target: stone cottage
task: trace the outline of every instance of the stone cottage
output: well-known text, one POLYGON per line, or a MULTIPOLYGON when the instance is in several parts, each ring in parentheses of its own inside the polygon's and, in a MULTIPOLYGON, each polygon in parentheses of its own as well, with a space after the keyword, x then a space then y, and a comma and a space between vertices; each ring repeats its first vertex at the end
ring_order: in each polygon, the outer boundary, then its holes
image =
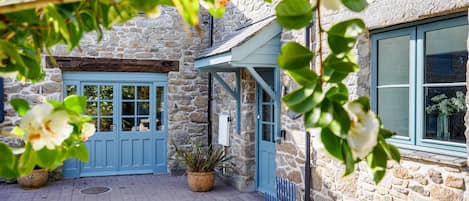
MULTIPOLYGON (((465 101, 466 87, 469 0, 455 0, 414 1, 406 0, 371 0, 368 8, 363 13, 353 13, 345 10, 327 11, 322 15, 322 26, 326 29, 337 21, 360 16, 366 23, 370 32, 361 37, 355 51, 362 69, 346 81, 353 97, 365 95, 372 97, 373 108, 382 117, 386 126, 400 134, 391 141, 399 147, 403 158, 400 164, 391 162, 386 176, 379 185, 375 185, 365 164, 360 164, 356 172, 350 176, 343 178, 343 165, 327 156, 321 148, 317 133, 312 132, 311 153, 306 153, 306 140, 301 117, 290 112, 280 101, 281 96, 295 88, 291 80, 277 68, 275 61, 283 42, 294 41, 310 45, 312 49, 317 49, 316 20, 309 36, 305 30, 282 30, 273 17, 274 6, 258 1, 233 0, 228 5, 224 18, 212 20, 205 11, 201 13, 202 36, 193 30, 191 40, 181 27, 182 22, 174 8, 163 8, 160 17, 152 19, 140 17, 105 32, 103 40, 97 44, 95 35, 87 35, 81 43, 81 50, 66 52, 64 47, 55 47, 54 52, 58 66, 53 65, 45 59, 43 63, 47 73, 46 81, 37 84, 23 83, 4 79, 5 101, 19 97, 26 98, 32 103, 39 103, 45 98, 59 100, 70 94, 89 95, 88 107, 99 131, 87 143, 91 158, 86 164, 71 160, 64 163, 64 176, 69 177, 156 173, 177 174, 181 167, 174 160, 174 154, 170 141, 185 147, 195 143, 222 146, 233 158, 230 168, 219 172, 223 178, 241 191, 275 192, 275 177, 279 176, 297 184, 297 200, 304 200, 305 172, 311 172, 311 200, 469 200, 468 184, 466 128, 469 123, 464 105, 442 115, 430 108, 446 97, 454 101, 465 101), (305 171, 305 157, 311 155, 311 169, 305 171)), ((19 119, 7 104, 5 120, 1 125, 4 130, 13 127, 19 119)))

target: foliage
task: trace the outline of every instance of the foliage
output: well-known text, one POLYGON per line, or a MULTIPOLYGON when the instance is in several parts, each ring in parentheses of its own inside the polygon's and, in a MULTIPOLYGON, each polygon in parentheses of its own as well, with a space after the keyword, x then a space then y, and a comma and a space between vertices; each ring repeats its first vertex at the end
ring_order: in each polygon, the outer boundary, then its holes
MULTIPOLYGON (((370 109, 370 101, 366 96, 351 101, 344 79, 360 69, 352 52, 359 36, 365 32, 365 23, 360 19, 352 19, 334 24, 326 31, 321 26, 321 8, 336 9, 343 7, 354 12, 361 12, 368 6, 367 0, 314 0, 312 4, 307 0, 281 0, 276 6, 277 22, 286 29, 300 29, 310 26, 313 19, 313 13, 317 14, 319 49, 316 53, 298 43, 293 42, 285 43, 278 58, 278 66, 299 85, 298 89, 285 96, 283 100, 291 111, 304 114, 304 122, 306 129, 319 128, 321 140, 326 150, 334 157, 345 164, 345 176, 353 172, 357 163, 364 160, 372 170, 375 182, 379 182, 384 176, 388 160, 400 160, 398 149, 385 141, 395 133, 384 128, 379 118, 370 109), (309 65, 316 54, 319 58, 318 72, 311 70, 309 65), (323 58, 323 35, 327 36, 326 40, 331 53, 323 58)), ((102 28, 108 29, 114 24, 124 22, 136 16, 139 10, 153 17, 160 5, 175 6, 187 23, 198 28, 199 0, 156 0, 152 1, 138 0, 86 0, 80 2, 56 5, 52 4, 35 9, 17 10, 0 14, 0 72, 17 72, 18 78, 25 80, 38 81, 45 77, 39 62, 42 51, 50 52, 50 48, 59 43, 68 45, 69 50, 77 47, 84 33, 96 31, 99 40, 102 36, 102 28)), ((56 110, 64 110, 75 117, 69 122, 74 126, 73 133, 69 139, 65 140, 64 145, 52 150, 46 149, 34 151, 29 143, 19 161, 14 158, 9 148, 1 145, 0 151, 8 156, 1 159, 0 176, 14 177, 28 172, 36 163, 50 169, 67 157, 76 157, 83 160, 87 159, 86 149, 76 136, 80 131, 80 123, 90 119, 79 115, 84 108, 83 103, 75 98, 77 106, 71 104, 52 102, 56 110)), ((209 152, 207 156, 203 155, 200 147, 196 147, 194 152, 186 153, 178 152, 194 170, 209 170, 213 166, 226 159, 222 151, 209 152)), ((213 16, 221 17, 228 0, 203 0, 203 4, 213 16)), ((28 110, 22 101, 12 102, 19 114, 23 114, 28 110)))
POLYGON ((445 94, 440 94, 435 96, 430 99, 430 100, 434 103, 426 107, 426 110, 427 114, 437 113, 439 115, 445 115, 445 116, 464 111, 466 110, 465 95, 462 91, 457 91, 455 97, 448 98, 445 94))
POLYGON ((92 135, 95 130, 94 126, 87 123, 92 119, 87 116, 82 114, 85 108, 86 98, 81 96, 73 96, 66 97, 63 103, 51 100, 44 104, 34 106, 30 109, 28 102, 22 99, 14 99, 10 103, 13 107, 23 118, 20 125, 13 130, 11 136, 24 139, 26 144, 20 153, 14 153, 10 147, 3 143, 0 143, 0 152, 2 156, 0 159, 0 177, 5 178, 14 178, 28 174, 37 166, 50 170, 54 169, 68 158, 76 158, 85 162, 88 160, 88 151, 83 141, 92 135), (61 119, 67 125, 58 125, 59 120, 52 118, 55 116, 61 119), (64 140, 58 141, 59 137, 57 135, 62 135, 64 140), (69 132, 64 126, 70 128, 69 132), (50 107, 51 111, 45 111, 50 107), (40 128, 35 130, 34 128, 40 128))
POLYGON ((317 128, 321 129, 320 138, 326 151, 335 158, 343 162, 345 166, 345 175, 351 174, 355 169, 356 164, 364 160, 372 170, 375 182, 379 182, 384 176, 388 160, 400 161, 400 155, 396 147, 385 141, 395 134, 384 128, 380 120, 370 109, 370 100, 366 97, 361 97, 355 100, 349 100, 349 94, 344 81, 351 73, 358 72, 360 68, 351 51, 355 46, 358 37, 365 32, 366 27, 364 22, 360 19, 352 19, 336 23, 327 30, 322 29, 320 12, 322 7, 337 9, 342 5, 352 11, 359 12, 365 9, 367 5, 367 0, 328 0, 333 2, 321 3, 326 0, 318 0, 314 5, 302 0, 282 0, 277 6, 276 13, 278 17, 278 21, 284 28, 293 29, 298 29, 307 27, 311 24, 312 16, 308 14, 307 10, 315 10, 318 15, 317 19, 319 36, 319 49, 316 54, 300 44, 294 42, 290 42, 283 45, 277 64, 298 84, 299 88, 283 97, 283 100, 290 110, 304 114, 304 124, 306 129, 317 128), (327 43, 331 52, 323 61, 322 41, 322 35, 327 35, 327 43), (319 73, 309 68, 314 55, 318 55, 320 60, 319 73))
POLYGON ((200 145, 194 145, 193 150, 181 150, 178 146, 173 143, 173 145, 175 148, 177 159, 185 163, 188 167, 188 171, 193 172, 212 172, 218 167, 222 166, 223 163, 231 159, 231 157, 227 157, 221 147, 216 149, 211 146, 211 144, 208 148, 204 148, 200 145))

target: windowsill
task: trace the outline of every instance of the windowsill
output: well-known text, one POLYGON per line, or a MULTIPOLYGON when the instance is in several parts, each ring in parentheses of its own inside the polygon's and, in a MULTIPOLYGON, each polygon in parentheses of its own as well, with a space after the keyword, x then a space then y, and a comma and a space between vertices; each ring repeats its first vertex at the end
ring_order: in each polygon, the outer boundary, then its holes
POLYGON ((401 158, 410 160, 415 161, 419 161, 428 163, 441 164, 449 166, 457 167, 458 168, 462 168, 467 166, 467 158, 465 157, 455 156, 451 156, 442 154, 438 154, 424 151, 405 148, 399 148, 399 150, 401 154, 401 158))

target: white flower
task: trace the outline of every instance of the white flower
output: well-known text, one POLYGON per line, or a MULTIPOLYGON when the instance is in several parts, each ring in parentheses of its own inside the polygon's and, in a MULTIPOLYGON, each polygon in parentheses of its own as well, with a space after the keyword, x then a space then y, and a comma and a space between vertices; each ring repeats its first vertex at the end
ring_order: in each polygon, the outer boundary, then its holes
POLYGON ((341 0, 321 0, 321 6, 322 6, 327 9, 332 10, 339 10, 341 6, 341 0))
POLYGON ((347 136, 347 142, 351 148, 353 157, 362 159, 366 157, 373 149, 377 143, 380 123, 373 111, 364 112, 362 104, 355 102, 347 104, 346 108, 348 112, 351 119, 351 127, 347 136))
POLYGON ((46 146, 49 149, 53 149, 57 146, 61 145, 63 141, 69 137, 73 130, 73 127, 68 123, 69 119, 68 114, 64 111, 54 111, 53 105, 47 104, 42 104, 34 106, 30 111, 28 111, 25 115, 21 121, 20 127, 25 131, 24 140, 31 143, 34 150, 40 150, 46 146))
POLYGON ((80 140, 85 141, 87 141, 89 137, 90 137, 95 134, 96 129, 95 125, 91 123, 87 123, 83 124, 81 131, 82 131, 80 135, 80 140))

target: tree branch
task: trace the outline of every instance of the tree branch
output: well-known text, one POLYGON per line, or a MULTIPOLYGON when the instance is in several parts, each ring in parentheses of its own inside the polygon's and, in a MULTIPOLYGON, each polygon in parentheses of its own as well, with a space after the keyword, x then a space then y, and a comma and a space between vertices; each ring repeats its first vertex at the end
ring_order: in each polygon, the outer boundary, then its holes
POLYGON ((3 14, 22 10, 40 8, 48 6, 50 4, 60 4, 67 3, 80 2, 80 0, 40 0, 30 1, 24 0, 26 1, 17 2, 13 2, 9 4, 5 2, 4 4, 0 4, 0 14, 3 14))

